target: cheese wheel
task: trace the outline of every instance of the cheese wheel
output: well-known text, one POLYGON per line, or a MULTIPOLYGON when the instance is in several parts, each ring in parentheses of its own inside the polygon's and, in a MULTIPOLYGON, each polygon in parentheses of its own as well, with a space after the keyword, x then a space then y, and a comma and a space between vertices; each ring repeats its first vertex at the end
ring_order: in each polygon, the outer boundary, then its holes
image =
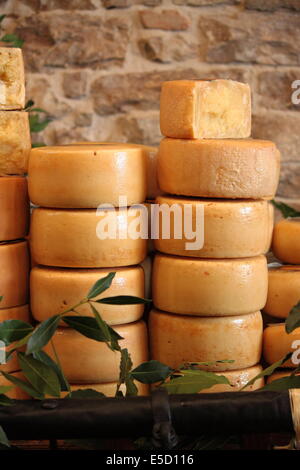
POLYGON ((192 199, 167 196, 161 196, 156 199, 158 213, 155 220, 158 227, 154 243, 157 250, 167 254, 182 256, 206 258, 238 258, 255 256, 268 252, 271 240, 271 228, 273 224, 273 209, 268 201, 192 199), (170 226, 170 234, 165 231, 164 226, 170 226), (200 243, 204 234, 204 246, 200 243))
POLYGON ((228 260, 224 259, 218 260, 193 259, 181 257, 173 257, 159 254, 155 256, 153 270, 153 302, 156 307, 167 312, 189 315, 208 316, 222 316, 247 314, 261 309, 266 303, 268 284, 268 274, 266 258, 262 256, 248 258, 228 260))
POLYGON ((287 318, 291 310, 300 300, 300 266, 291 266, 282 266, 269 268, 269 277, 267 301, 263 311, 269 315, 278 318, 287 318))
POLYGON ((0 93, 0 110, 13 110, 25 108, 25 88, 24 65, 22 51, 20 48, 16 48, 0 47, 0 72, 1 76, 0 93))
POLYGON ((28 112, 22 111, 9 111, 11 112, 0 111, 0 176, 7 175, 22 175, 27 172, 28 160, 31 147, 31 141, 29 123, 28 112))
POLYGON ((23 241, 21 242, 12 242, 8 244, 0 244, 0 295, 4 297, 0 303, 0 308, 8 308, 26 304, 28 300, 29 276, 29 256, 27 242, 23 241))
POLYGON ((265 360, 269 365, 281 359, 290 352, 293 352, 292 357, 284 363, 282 367, 297 367, 300 363, 300 328, 297 328, 292 332, 288 334, 285 330, 285 323, 278 323, 276 324, 271 324, 264 330, 263 343, 263 355, 265 360))
MULTIPOLYGON (((23 238, 27 235, 29 222, 29 203, 27 189, 27 183, 26 178, 10 176, 8 177, 0 177, 0 213, 1 217, 0 232, 0 241, 8 241, 23 238)), ((1 56, 1 47, 0 49, 0 58, 1 56)))
POLYGON ((224 317, 206 317, 184 316, 168 314, 157 310, 152 310, 149 319, 150 348, 152 358, 166 364, 170 367, 176 369, 182 364, 188 362, 204 362, 228 360, 233 360, 233 363, 217 363, 199 367, 213 371, 234 370, 250 367, 258 363, 260 359, 262 343, 262 322, 261 313, 257 312, 249 314, 224 317))
POLYGON ((296 264, 300 264, 300 218, 289 218, 282 220, 275 224, 274 228, 272 246, 272 250, 275 256, 280 260, 285 263, 296 264))
MULTIPOLYGON (((61 363, 62 368, 66 377, 70 383, 80 384, 116 382, 119 378, 120 353, 111 351, 105 343, 92 340, 84 336, 78 332, 70 328, 59 328, 56 332, 53 338, 53 343, 61 363)), ((114 329, 123 339, 119 343, 122 348, 127 348, 131 356, 134 368, 148 360, 147 333, 147 328, 143 321, 114 327, 114 329)), ((54 360, 54 354, 50 343, 48 343, 44 349, 54 360)))
MULTIPOLYGON (((34 267, 31 272, 30 279, 31 305, 31 311, 33 316, 37 321, 41 322, 48 318, 64 311, 79 303, 82 299, 86 297, 89 291, 98 280, 104 277, 110 272, 114 271, 116 274, 112 282, 111 287, 93 300, 97 300, 101 298, 122 295, 131 295, 139 297, 145 297, 145 278, 143 269, 138 266, 124 268, 114 268, 108 271, 104 269, 65 269, 42 267, 34 267)), ((99 312, 104 320, 111 325, 115 325, 129 323, 139 320, 143 315, 144 305, 110 305, 93 303, 93 305, 99 312)), ((81 315, 93 316, 90 305, 84 304, 75 309, 81 315)))
MULTIPOLYGON (((5 393, 5 395, 12 399, 20 400, 29 399, 30 399, 30 396, 20 388, 14 385, 10 381, 0 374, 0 387, 3 386, 8 386, 13 387, 9 391, 5 393)), ((18 371, 11 374, 11 375, 18 379, 27 381, 26 380, 23 373, 20 371, 18 371)))
POLYGON ((158 162, 158 174, 159 184, 162 190, 168 193, 176 195, 204 197, 225 198, 273 199, 278 185, 280 164, 280 153, 273 142, 260 140, 248 139, 217 140, 213 139, 189 140, 164 138, 160 144, 158 162))
POLYGON ((152 238, 151 239, 151 235, 152 217, 151 219, 152 210, 151 208, 155 205, 155 201, 146 201, 145 204, 144 204, 148 212, 148 231, 147 250, 148 254, 150 254, 154 252, 155 251, 154 242, 152 238))
MULTIPOLYGON (((263 369, 261 365, 256 365, 251 367, 239 370, 225 371, 216 375, 222 375, 226 377, 230 383, 230 385, 224 384, 218 384, 211 387, 203 390, 199 393, 212 393, 235 392, 240 391, 241 388, 245 386, 248 382, 261 373, 263 369)), ((264 378, 261 377, 255 381, 252 385, 243 390, 247 392, 258 390, 264 386, 264 378)))
MULTIPOLYGON (((275 380, 278 380, 285 377, 289 376, 293 373, 293 369, 288 369, 284 370, 278 370, 276 371, 267 378, 267 384, 271 383, 275 380)), ((296 373, 295 375, 299 377, 300 373, 296 373)))
MULTIPOLYGON (((36 263, 48 266, 89 268, 125 266, 139 264, 146 256, 147 240, 142 238, 133 239, 131 232, 135 236, 135 229, 138 224, 140 211, 133 208, 116 210, 112 209, 98 212, 94 210, 61 210, 38 208, 32 212, 30 241, 32 255, 36 263)), ((146 215, 146 226, 147 224, 147 210, 146 215)))
MULTIPOLYGON (((28 305, 24 305, 22 306, 4 309, 0 309, 0 324, 5 321, 10 320, 18 320, 30 323, 31 319, 28 305)), ((0 362, 3 365, 0 365, 0 371, 2 370, 8 373, 18 370, 20 368, 19 365, 16 354, 14 352, 10 357, 7 363, 2 363, 2 360, 4 356, 5 351, 3 347, 0 347, 0 362)), ((6 348, 7 352, 14 347, 14 343, 6 348)))
POLYGON ((73 145, 35 148, 31 152, 29 163, 29 197, 34 204, 46 207, 65 208, 96 208, 101 204, 111 204, 117 207, 143 202, 146 198, 147 180, 147 164, 143 150, 137 146, 131 145, 105 143, 101 144, 73 145))
POLYGON ((185 139, 216 138, 242 138, 249 137, 251 133, 251 93, 249 85, 230 80, 216 79, 218 80, 183 80, 167 81, 162 84, 160 103, 160 123, 161 133, 168 137, 185 139))
MULTIPOLYGON (((74 385, 73 383, 71 386, 71 391, 81 390, 92 389, 101 393, 108 397, 114 397, 116 392, 117 386, 117 382, 110 382, 112 383, 80 384, 74 385)), ((145 396, 149 395, 149 386, 145 384, 135 381, 135 384, 138 390, 138 396, 145 396)), ((126 394, 126 388, 123 383, 120 388, 124 395, 126 394)), ((66 395, 69 393, 64 391, 62 395, 66 395)))

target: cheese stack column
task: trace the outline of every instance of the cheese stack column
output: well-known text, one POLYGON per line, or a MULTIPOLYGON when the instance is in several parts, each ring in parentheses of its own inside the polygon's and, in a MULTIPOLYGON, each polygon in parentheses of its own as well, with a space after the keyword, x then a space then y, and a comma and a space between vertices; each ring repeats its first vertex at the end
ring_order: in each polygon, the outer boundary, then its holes
MULTIPOLYGON (((266 303, 268 274, 265 254, 270 246, 273 224, 273 210, 268 201, 274 196, 279 178, 279 152, 272 142, 249 139, 251 128, 251 103, 249 85, 227 80, 207 81, 172 81, 163 83, 161 97, 161 130, 165 138, 161 141, 158 157, 158 179, 161 190, 169 194, 157 196, 156 201, 160 208, 157 219, 159 236, 154 245, 158 251, 154 261, 152 289, 155 308, 150 315, 150 338, 152 357, 174 368, 188 362, 209 362, 200 368, 224 374, 232 385, 217 386, 209 391, 236 391, 259 373, 262 344, 262 319, 260 311, 266 303), (165 228, 169 218, 170 232, 165 228)), ((251 389, 261 388, 263 380, 254 383, 251 389)))
MULTIPOLYGON (((147 239, 136 236, 143 207, 137 206, 146 200, 146 188, 147 164, 144 152, 140 147, 127 144, 79 144, 56 147, 46 147, 32 150, 29 165, 29 191, 31 202, 38 207, 33 212, 31 222, 31 250, 35 265, 31 272, 30 285, 32 315, 39 322, 70 308, 82 300, 97 280, 104 277, 110 272, 116 272, 111 287, 98 297, 125 295, 145 297, 145 278, 143 268, 139 265, 147 256, 147 239)), ((119 375, 120 353, 109 350, 107 345, 85 337, 62 322, 54 336, 53 342, 67 378, 75 390, 83 384, 109 394, 114 394, 119 375)), ((141 320, 143 313, 143 305, 102 305, 94 303, 105 321, 122 336, 121 346, 128 349, 131 354, 134 368, 148 358, 146 324, 141 320)), ((75 309, 78 314, 92 316, 89 305, 82 305, 75 309)), ((53 349, 47 344, 45 351, 53 356, 53 349)), ((138 391, 143 394, 148 390, 142 385, 138 391)), ((144 208, 144 218, 147 224, 147 212, 144 208)))
MULTIPOLYGON (((1 74, 0 89, 0 239, 0 295, 2 299, 0 303, 0 322, 13 319, 30 322, 29 303, 29 255, 26 237, 28 233, 29 211, 29 205, 26 175, 28 158, 31 146, 28 113, 23 110, 25 106, 25 87, 23 58, 21 49, 9 48, 0 48, 0 70, 1 74)), ((5 349, 2 344, 0 348, 1 360, 0 371, 11 373, 17 377, 20 377, 19 366, 16 355, 12 355, 9 361, 5 362, 5 349)), ((26 398, 23 392, 19 389, 14 387, 9 393, 12 398, 26 398)), ((0 385, 7 385, 7 380, 0 374, 0 385)))

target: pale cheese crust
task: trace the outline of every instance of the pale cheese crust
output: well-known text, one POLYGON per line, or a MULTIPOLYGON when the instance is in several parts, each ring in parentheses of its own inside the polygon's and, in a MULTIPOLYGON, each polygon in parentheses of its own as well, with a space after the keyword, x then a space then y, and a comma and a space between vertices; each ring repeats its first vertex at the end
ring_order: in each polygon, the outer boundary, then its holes
POLYGON ((167 81, 162 84, 160 103, 160 125, 162 134, 168 137, 185 139, 192 138, 196 139, 203 138, 245 138, 251 135, 251 94, 249 85, 230 80, 217 79, 209 81, 201 80, 189 80, 167 81))
MULTIPOLYGON (((96 341, 86 337, 71 328, 59 328, 56 332, 53 338, 53 342, 62 366, 65 375, 70 383, 81 384, 116 382, 119 378, 120 353, 111 351, 105 343, 96 341)), ((148 360, 147 328, 143 321, 114 327, 115 331, 124 339, 119 341, 122 348, 127 348, 131 356, 133 364, 133 368, 148 360)), ((44 349, 50 356, 54 358, 54 354, 51 346, 48 342, 44 349)))
MULTIPOLYGON (((94 210, 60 210, 39 208, 34 210, 31 218, 30 243, 32 255, 36 263, 48 266, 65 267, 89 268, 118 267, 139 264, 147 256, 147 240, 142 238, 129 238, 126 226, 126 219, 129 225, 138 220, 139 216, 135 209, 125 209, 105 211, 98 213, 94 210), (105 233, 98 228, 101 220, 105 222, 108 211, 111 215, 112 225, 123 234, 124 238, 113 238, 114 234, 105 233), (99 230, 104 235, 105 239, 99 239, 99 230)), ((105 227, 105 231, 110 229, 105 227)))
POLYGON ((29 218, 29 204, 27 186, 27 181, 25 177, 11 176, 0 178, 0 212, 1 216, 0 233, 0 241, 9 241, 23 238, 28 234, 29 218))
POLYGON ((247 314, 261 309, 266 302, 268 283, 268 274, 266 258, 262 256, 238 259, 216 260, 195 259, 180 257, 175 257, 158 254, 154 258, 153 275, 153 302, 158 309, 173 313, 200 316, 222 316, 247 314))
MULTIPOLYGON (((103 269, 74 269, 52 268, 39 266, 32 269, 30 276, 31 308, 32 315, 37 321, 41 322, 52 316, 60 313, 77 304, 85 297, 96 282, 107 275, 113 270, 116 274, 109 289, 105 290, 101 295, 94 298, 95 301, 105 297, 109 297, 123 295, 130 295, 143 298, 145 295, 145 278, 143 269, 139 266, 121 268, 103 269)), ((140 304, 132 305, 117 305, 99 304, 93 301, 93 305, 101 315, 104 321, 111 325, 116 325, 134 322, 141 318, 144 310, 144 306, 140 304)), ((83 304, 75 309, 81 315, 93 316, 91 308, 88 304, 83 304)))
POLYGON ((31 140, 29 124, 28 112, 22 111, 9 111, 11 112, 0 111, 0 176, 9 175, 24 175, 27 171, 29 154, 31 149, 31 140))
POLYGON ((213 371, 234 370, 250 367, 258 363, 261 355, 262 341, 262 320, 261 313, 257 312, 249 314, 224 317, 202 317, 174 315, 156 310, 152 310, 149 319, 150 350, 152 359, 158 360, 172 368, 177 368, 182 364, 188 362, 204 362, 230 360, 235 362, 229 363, 218 363, 200 367, 213 371))
POLYGON ((284 368, 294 368, 298 366, 300 361, 300 328, 297 328, 292 332, 288 334, 285 330, 285 323, 270 324, 264 331, 263 342, 263 355, 265 360, 268 364, 272 364, 277 361, 284 358, 289 352, 293 353, 292 357, 281 366, 284 368))
POLYGON ((279 182, 280 158, 280 153, 273 142, 253 139, 210 139, 190 140, 165 138, 161 141, 158 156, 158 173, 159 185, 164 192, 176 195, 199 197, 228 198, 270 199, 274 197, 279 182))
POLYGON ((25 107, 25 81, 24 66, 22 50, 20 48, 0 47, 0 75, 1 79, 0 84, 0 110, 17 110, 25 107))
POLYGON ((26 240, 21 242, 13 242, 6 244, 0 244, 0 294, 3 298, 0 304, 0 309, 7 308, 14 307, 26 304, 28 300, 29 282, 29 254, 26 240))
POLYGON ((300 266, 287 265, 283 266, 269 268, 268 292, 267 301, 264 307, 264 312, 273 317, 278 318, 287 318, 291 310, 300 300, 300 266))
POLYGON ((238 258, 255 256, 266 253, 269 249, 271 241, 273 222, 273 207, 266 201, 259 200, 255 201, 249 200, 222 200, 182 198, 169 196, 161 196, 156 199, 156 203, 160 205, 164 204, 172 209, 173 204, 183 215, 184 204, 191 208, 194 231, 196 224, 200 229, 201 219, 197 218, 197 207, 203 206, 204 210, 204 244, 202 248, 196 249, 187 249, 186 243, 190 243, 194 240, 188 239, 184 235, 186 231, 183 224, 181 232, 184 236, 180 239, 176 239, 174 235, 174 217, 171 218, 170 227, 170 239, 164 239, 162 235, 163 217, 160 211, 157 223, 159 228, 158 239, 154 240, 155 249, 163 253, 181 256, 208 258, 238 258))
POLYGON ((96 208, 102 204, 111 204, 117 207, 125 205, 119 198, 126 197, 125 207, 127 206, 145 201, 147 192, 147 163, 144 150, 138 146, 127 144, 98 143, 35 148, 31 151, 29 163, 29 193, 31 201, 35 204, 43 207, 66 208, 96 208))
POLYGON ((274 227, 272 245, 272 250, 274 254, 277 258, 285 263, 294 264, 300 264, 300 218, 287 218, 276 223, 274 227))

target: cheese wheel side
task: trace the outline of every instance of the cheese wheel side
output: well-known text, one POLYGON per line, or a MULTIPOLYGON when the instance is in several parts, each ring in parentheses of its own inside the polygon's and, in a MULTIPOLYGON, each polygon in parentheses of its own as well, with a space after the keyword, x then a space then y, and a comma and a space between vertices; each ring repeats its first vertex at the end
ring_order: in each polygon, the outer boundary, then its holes
POLYGON ((23 238, 28 234, 29 220, 29 203, 27 187, 27 182, 25 177, 19 177, 9 176, 9 177, 0 177, 0 212, 1 216, 0 233, 0 241, 9 241, 23 238))
POLYGON ((28 300, 29 282, 29 255, 27 241, 20 242, 4 244, 0 244, 0 291, 3 298, 0 304, 0 309, 14 307, 26 304, 28 300))

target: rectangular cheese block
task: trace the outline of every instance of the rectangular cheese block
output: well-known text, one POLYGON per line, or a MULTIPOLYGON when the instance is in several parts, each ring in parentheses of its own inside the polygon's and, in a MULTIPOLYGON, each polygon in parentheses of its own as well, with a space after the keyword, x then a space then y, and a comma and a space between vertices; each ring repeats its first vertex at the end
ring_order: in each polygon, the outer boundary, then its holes
POLYGON ((2 47, 0 49, 0 110, 15 110, 25 108, 25 88, 24 67, 22 50, 18 48, 2 47))
POLYGON ((160 104, 160 124, 162 134, 168 137, 197 139, 204 138, 248 138, 251 133, 251 93, 249 85, 234 81, 218 79, 220 80, 181 80, 164 82, 162 86, 160 104))
POLYGON ((29 122, 28 113, 24 111, 0 111, 0 176, 9 175, 22 175, 27 173, 28 161, 31 146, 31 142, 29 122))

